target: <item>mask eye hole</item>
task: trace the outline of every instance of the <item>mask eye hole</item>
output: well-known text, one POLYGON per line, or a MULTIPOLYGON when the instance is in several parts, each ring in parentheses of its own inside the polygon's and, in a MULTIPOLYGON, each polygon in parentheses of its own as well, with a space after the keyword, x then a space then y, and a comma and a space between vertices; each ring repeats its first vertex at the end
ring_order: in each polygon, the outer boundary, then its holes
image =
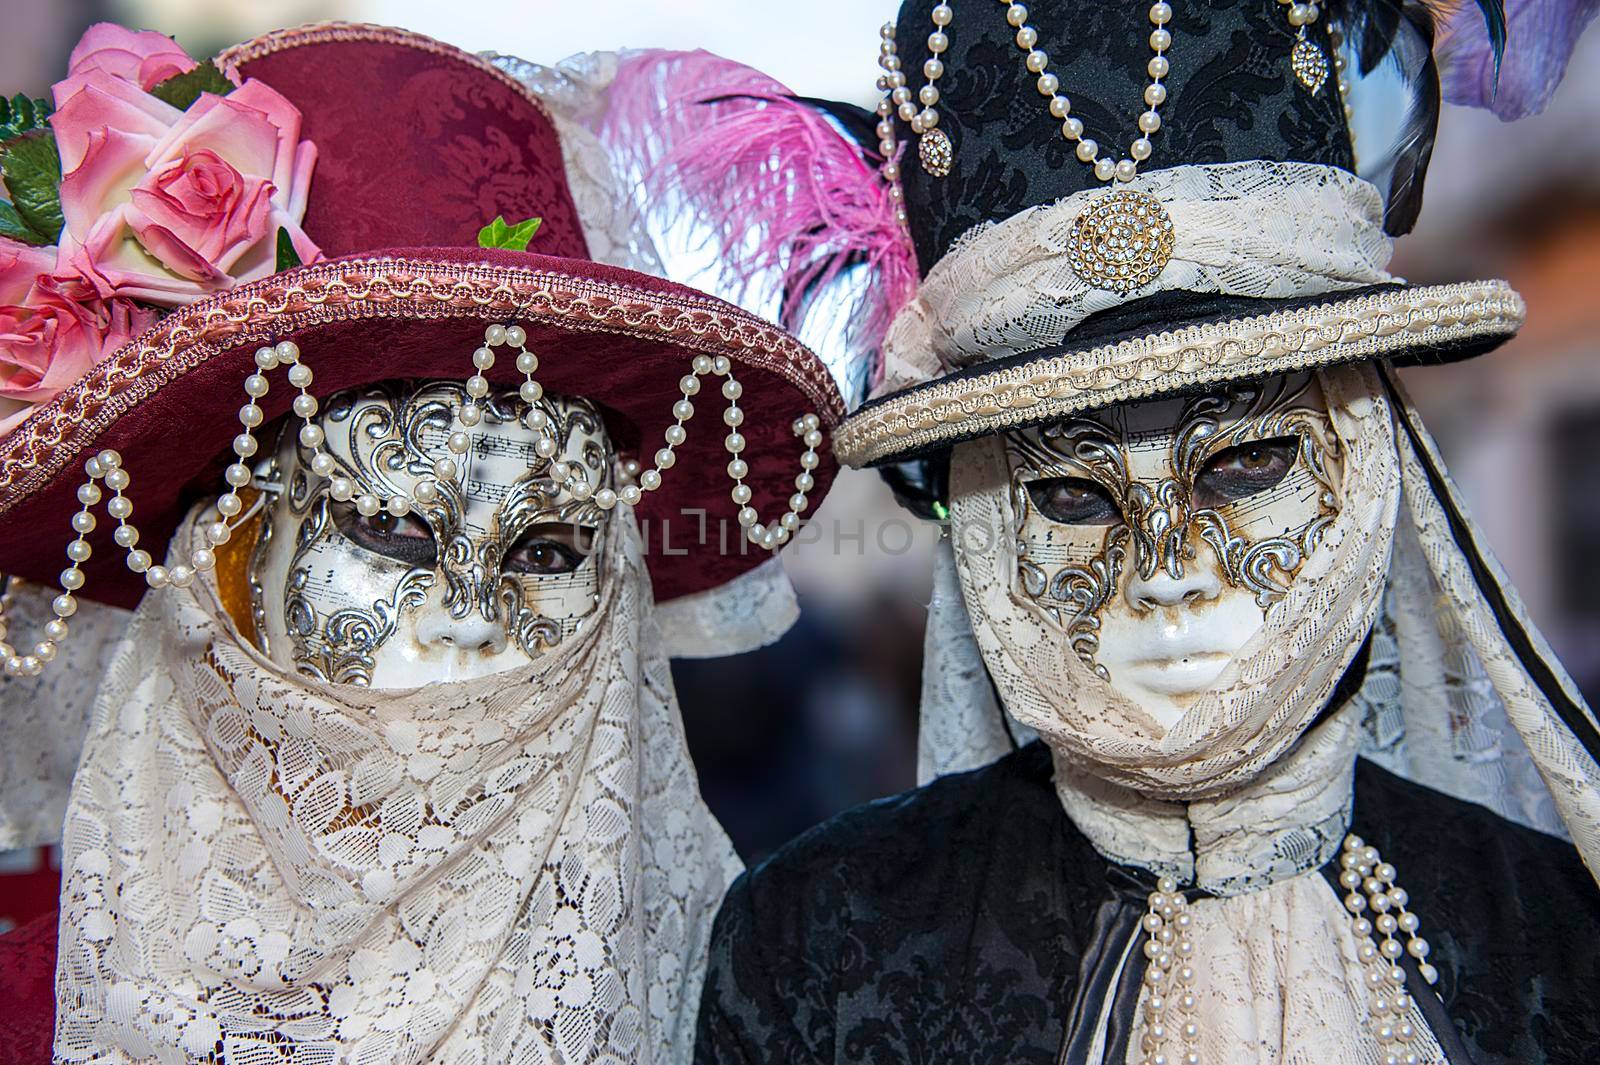
POLYGON ((1210 458, 1195 479, 1192 502, 1196 509, 1214 508, 1274 488, 1283 481, 1293 467, 1299 448, 1299 438, 1290 436, 1240 444, 1221 451, 1210 458))
POLYGON ((527 530, 507 549, 502 559, 503 572, 539 576, 561 574, 574 571, 593 550, 594 530, 586 527, 559 523, 542 523, 527 530))
POLYGON ((340 533, 353 544, 370 552, 405 563, 409 566, 433 566, 437 559, 437 546, 431 530, 424 520, 410 514, 397 516, 382 510, 371 516, 361 515, 352 503, 333 502, 331 506, 332 518, 340 533))
POLYGON ((1050 520, 1066 524, 1104 526, 1118 524, 1123 520, 1120 509, 1107 490, 1092 480, 1072 477, 1061 477, 1035 480, 1025 484, 1033 504, 1038 511, 1050 520))

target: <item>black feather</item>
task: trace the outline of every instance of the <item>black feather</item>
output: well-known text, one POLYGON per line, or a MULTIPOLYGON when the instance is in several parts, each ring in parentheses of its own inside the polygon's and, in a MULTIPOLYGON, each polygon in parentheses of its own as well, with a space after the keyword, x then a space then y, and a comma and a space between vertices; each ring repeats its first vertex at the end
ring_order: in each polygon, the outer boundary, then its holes
POLYGON ((1395 39, 1396 46, 1403 49, 1421 48, 1421 55, 1401 55, 1401 61, 1414 70, 1412 105, 1404 127, 1395 144, 1384 218, 1384 231, 1395 237, 1412 231, 1420 212, 1426 174, 1435 142, 1441 102, 1439 74, 1432 55, 1434 27, 1431 13, 1418 0, 1406 0, 1401 16, 1417 35, 1398 34, 1395 39))
POLYGON ((828 116, 869 156, 878 157, 877 145, 879 140, 876 130, 878 119, 873 112, 852 103, 803 96, 793 96, 796 101, 810 106, 828 116))
POLYGON ((1499 72, 1507 37, 1507 25, 1504 0, 1477 0, 1477 4, 1483 16, 1488 40, 1494 55, 1495 79, 1497 85, 1499 72))

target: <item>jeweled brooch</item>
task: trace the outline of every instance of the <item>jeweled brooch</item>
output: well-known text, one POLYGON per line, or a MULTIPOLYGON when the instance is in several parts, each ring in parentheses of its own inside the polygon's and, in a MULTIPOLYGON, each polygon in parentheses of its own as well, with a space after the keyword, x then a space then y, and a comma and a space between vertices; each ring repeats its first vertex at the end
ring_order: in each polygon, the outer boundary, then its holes
POLYGON ((1176 237, 1172 220, 1160 201, 1148 193, 1120 189, 1095 199, 1075 219, 1068 249, 1070 266, 1083 281, 1094 287, 1126 294, 1154 281, 1172 257, 1176 237))
POLYGON ((920 134, 918 145, 918 151, 921 164, 925 171, 935 177, 946 177, 951 171, 953 163, 953 146, 947 134, 936 126, 920 134))
POLYGON ((1329 69, 1326 55, 1320 47, 1302 36, 1294 46, 1291 53, 1291 69, 1297 79, 1313 96, 1317 95, 1329 77, 1329 69))

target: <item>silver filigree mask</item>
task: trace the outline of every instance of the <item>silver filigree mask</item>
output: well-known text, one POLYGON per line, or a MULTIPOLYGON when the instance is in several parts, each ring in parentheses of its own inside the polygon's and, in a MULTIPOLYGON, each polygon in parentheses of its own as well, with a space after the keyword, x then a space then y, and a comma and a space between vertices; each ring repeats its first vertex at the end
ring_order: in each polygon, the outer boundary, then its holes
POLYGON ((1309 373, 1277 377, 1196 397, 1135 403, 1007 435, 1020 590, 1066 629, 1076 652, 1110 682, 1167 722, 1176 721, 1187 701, 1203 692, 1264 621, 1266 610, 1283 595, 1339 509, 1340 451, 1320 388, 1309 373))
POLYGON ((551 464, 563 461, 582 473, 593 491, 611 485, 616 458, 598 411, 585 400, 545 395, 531 408, 513 391, 489 395, 470 428, 452 420, 467 395, 460 384, 390 382, 333 396, 315 421, 327 457, 316 462, 301 433, 287 432, 258 480, 269 492, 261 534, 249 571, 258 640, 275 661, 328 681, 389 688, 485 675, 522 665, 567 640, 596 606, 603 573, 596 545, 609 514, 551 479, 551 464), (452 432, 468 434, 459 478, 441 481, 429 501, 395 513, 377 504, 379 498, 410 495, 442 457, 458 458, 446 445, 452 432), (530 422, 553 427, 553 433, 531 429, 530 422))

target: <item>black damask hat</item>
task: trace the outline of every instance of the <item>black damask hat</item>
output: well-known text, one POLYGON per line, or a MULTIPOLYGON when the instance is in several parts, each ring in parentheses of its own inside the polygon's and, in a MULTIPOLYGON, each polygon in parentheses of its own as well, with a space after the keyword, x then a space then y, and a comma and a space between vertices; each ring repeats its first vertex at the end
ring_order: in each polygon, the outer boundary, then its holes
POLYGON ((876 149, 914 255, 919 282, 888 324, 872 394, 833 435, 836 454, 849 465, 877 466, 942 452, 960 441, 1123 402, 1345 361, 1440 362, 1481 354, 1516 333, 1524 302, 1504 281, 1414 286, 1386 272, 1394 236, 1409 230, 1416 217, 1438 110, 1439 82, 1432 55, 1433 23, 1425 7, 1396 0, 1330 0, 1322 4, 1269 0, 1159 0, 1143 7, 1093 0, 1024 4, 976 0, 908 0, 883 37, 876 149), (1369 119, 1352 138, 1352 106, 1369 119))

